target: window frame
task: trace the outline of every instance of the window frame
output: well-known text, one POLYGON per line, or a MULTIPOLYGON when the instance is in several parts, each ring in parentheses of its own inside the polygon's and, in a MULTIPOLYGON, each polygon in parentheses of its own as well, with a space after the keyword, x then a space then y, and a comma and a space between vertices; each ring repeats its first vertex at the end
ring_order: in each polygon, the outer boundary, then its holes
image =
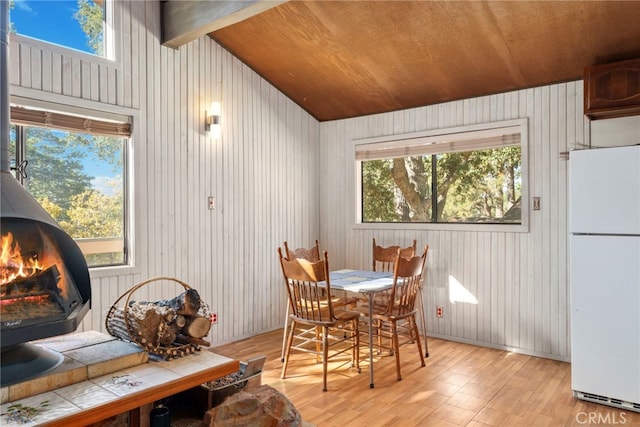
POLYGON ((28 44, 37 48, 65 55, 67 55, 71 52, 74 57, 99 64, 103 61, 107 65, 112 65, 116 60, 116 39, 116 23, 114 10, 114 1, 110 0, 104 0, 105 3, 103 7, 104 12, 103 33, 103 55, 99 55, 47 40, 40 39, 24 34, 17 32, 11 34, 11 39, 15 39, 19 44, 28 44))
POLYGON ((74 99, 60 95, 52 96, 55 101, 30 98, 13 94, 10 98, 10 105, 19 105, 73 115, 81 115, 111 121, 128 121, 131 126, 131 137, 124 137, 123 150, 123 191, 124 227, 125 263, 105 266, 89 266, 90 277, 98 277, 109 276, 124 269, 133 273, 137 272, 136 261, 138 257, 136 241, 136 228, 134 210, 135 210, 133 168, 133 143, 137 129, 134 125, 138 119, 138 112, 127 108, 74 99))
POLYGON ((527 118, 492 122, 415 132, 352 140, 353 169, 354 189, 352 208, 353 228, 358 229, 391 230, 436 230, 481 231, 529 232, 529 207, 528 150, 528 122, 527 118), (362 160, 357 159, 357 151, 362 151, 362 145, 366 144, 393 145, 400 145, 404 142, 419 139, 431 140, 444 139, 451 141, 462 135, 468 136, 473 133, 491 132, 496 130, 518 126, 520 133, 521 160, 522 166, 521 211, 521 224, 473 223, 434 223, 430 222, 412 223, 403 222, 389 223, 362 222, 362 160))

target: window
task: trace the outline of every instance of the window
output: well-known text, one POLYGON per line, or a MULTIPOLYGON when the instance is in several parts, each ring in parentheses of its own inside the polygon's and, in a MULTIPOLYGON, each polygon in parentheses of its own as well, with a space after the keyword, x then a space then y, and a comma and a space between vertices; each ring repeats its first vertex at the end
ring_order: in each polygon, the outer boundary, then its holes
POLYGON ((109 57, 105 44, 108 40, 105 29, 109 27, 106 23, 107 10, 105 0, 61 0, 51 1, 29 0, 22 0, 10 2, 10 31, 22 35, 104 57, 109 57))
POLYGON ((131 132, 130 119, 125 116, 112 115, 109 119, 75 115, 30 107, 11 105, 11 136, 12 164, 16 171, 16 176, 29 192, 77 243, 84 254, 90 267, 127 264, 128 260, 127 183, 126 164, 128 143, 131 132))
POLYGON ((395 139, 382 139, 356 142, 355 149, 359 203, 357 214, 359 223, 463 223, 486 224, 522 224, 523 177, 526 154, 526 121, 511 121, 402 136, 395 139))

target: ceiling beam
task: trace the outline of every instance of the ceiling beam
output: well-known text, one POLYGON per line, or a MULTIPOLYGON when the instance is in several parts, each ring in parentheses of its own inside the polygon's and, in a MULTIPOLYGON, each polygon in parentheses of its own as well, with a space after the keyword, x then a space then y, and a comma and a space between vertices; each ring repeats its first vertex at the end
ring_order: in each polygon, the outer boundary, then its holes
POLYGON ((189 1, 179 0, 169 0, 162 3, 162 44, 169 47, 176 48, 211 32, 239 22, 286 2, 286 0, 215 0, 203 1, 193 0, 189 1))

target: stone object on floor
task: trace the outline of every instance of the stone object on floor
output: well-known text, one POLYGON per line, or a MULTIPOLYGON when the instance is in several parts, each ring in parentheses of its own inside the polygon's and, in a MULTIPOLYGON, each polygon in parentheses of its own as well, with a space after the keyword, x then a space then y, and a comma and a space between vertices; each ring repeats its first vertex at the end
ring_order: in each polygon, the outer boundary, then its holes
POLYGON ((263 385, 249 391, 241 391, 230 396, 222 403, 206 412, 203 422, 203 426, 227 427, 243 425, 255 427, 268 427, 275 426, 288 427, 309 426, 310 424, 304 423, 300 414, 287 397, 269 385, 263 385))

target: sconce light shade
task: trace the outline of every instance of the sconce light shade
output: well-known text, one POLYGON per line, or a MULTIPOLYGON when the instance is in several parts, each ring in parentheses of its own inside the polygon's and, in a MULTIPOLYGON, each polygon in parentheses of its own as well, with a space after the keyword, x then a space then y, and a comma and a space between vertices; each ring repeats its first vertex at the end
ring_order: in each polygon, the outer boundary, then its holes
POLYGON ((221 133, 221 106, 220 102, 212 102, 211 106, 209 110, 205 112, 205 131, 209 132, 214 138, 219 138, 221 133))

